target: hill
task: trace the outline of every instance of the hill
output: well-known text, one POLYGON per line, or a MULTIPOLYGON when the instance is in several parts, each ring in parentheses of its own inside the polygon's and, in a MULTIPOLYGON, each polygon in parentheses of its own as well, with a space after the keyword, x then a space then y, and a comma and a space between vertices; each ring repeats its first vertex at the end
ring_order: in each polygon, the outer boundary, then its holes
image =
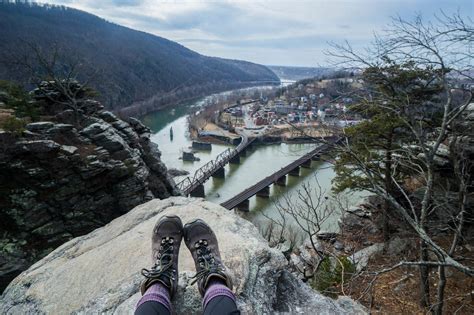
POLYGON ((123 27, 82 11, 62 6, 27 4, 0 3, 0 51, 9 53, 1 57, 5 62, 0 63, 0 79, 9 80, 26 83, 27 76, 17 68, 11 67, 11 56, 33 55, 28 50, 28 46, 33 45, 43 52, 51 52, 52 47, 58 47, 63 55, 82 61, 80 72, 84 77, 89 73, 96 73, 90 85, 100 93, 100 100, 110 109, 116 110, 133 105, 142 104, 149 110, 188 98, 200 96, 209 93, 238 87, 261 84, 265 81, 279 81, 278 77, 265 66, 243 61, 209 57, 201 55, 175 42, 157 36, 123 27))
POLYGON ((294 80, 296 81, 309 78, 320 77, 331 74, 335 71, 335 69, 319 67, 300 67, 284 66, 270 65, 266 66, 273 71, 280 79, 289 80, 294 80))

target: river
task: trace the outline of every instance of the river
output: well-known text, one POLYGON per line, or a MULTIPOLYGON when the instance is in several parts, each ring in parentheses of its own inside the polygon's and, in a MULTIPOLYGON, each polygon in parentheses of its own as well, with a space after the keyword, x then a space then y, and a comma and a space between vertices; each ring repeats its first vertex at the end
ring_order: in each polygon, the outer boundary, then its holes
MULTIPOLYGON (((262 145, 254 147, 245 157, 241 157, 240 165, 228 164, 225 168, 225 179, 210 178, 205 184, 206 200, 218 203, 223 202, 313 149, 315 144, 283 144, 262 145)), ((198 151, 197 156, 201 161, 187 162, 179 159, 183 150, 189 148, 192 143, 187 131, 187 114, 192 111, 197 111, 204 102, 203 99, 183 104, 173 108, 164 109, 148 115, 142 118, 143 123, 152 129, 153 133, 151 141, 157 143, 162 153, 162 160, 168 168, 175 168, 189 171, 191 175, 197 169, 215 157, 230 146, 213 144, 211 151, 198 151), (173 138, 170 137, 170 128, 173 128, 173 138)), ((304 184, 314 188, 313 196, 317 196, 316 189, 318 182, 324 196, 330 196, 331 181, 335 175, 331 164, 327 162, 313 161, 311 169, 301 168, 300 177, 287 176, 287 186, 283 187, 272 185, 270 192, 270 198, 252 197, 250 201, 250 212, 241 214, 259 227, 265 226, 269 222, 266 216, 279 218, 276 203, 284 203, 285 195, 295 201, 304 184)), ((324 230, 337 231, 337 220, 341 214, 334 213, 323 225, 324 230)), ((350 196, 350 203, 357 203, 361 197, 350 196)), ((176 177, 174 181, 178 182, 185 177, 176 177)))

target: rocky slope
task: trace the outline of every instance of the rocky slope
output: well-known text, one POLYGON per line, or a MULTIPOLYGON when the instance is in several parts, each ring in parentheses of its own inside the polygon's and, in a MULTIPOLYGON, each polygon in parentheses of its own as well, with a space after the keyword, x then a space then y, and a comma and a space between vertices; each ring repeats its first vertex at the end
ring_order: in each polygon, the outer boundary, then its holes
MULTIPOLYGON (((174 197, 164 200, 153 200, 141 205, 107 225, 85 236, 76 238, 57 249, 16 278, 5 291, 0 304, 0 314, 49 313, 84 313, 131 314, 140 296, 138 290, 141 279, 140 270, 150 265, 150 239, 153 226, 162 215, 173 214, 180 216, 184 223, 199 217, 209 223, 216 233, 224 262, 233 275, 239 308, 246 314, 265 314, 288 313, 313 314, 316 309, 319 314, 365 314, 364 308, 348 298, 331 299, 318 294, 286 271, 287 261, 281 252, 271 248, 251 223, 217 205, 198 199, 174 197)), ((177 314, 199 314, 201 309, 201 299, 196 287, 188 284, 195 270, 192 259, 184 244, 180 250, 179 267, 179 289, 175 303, 177 314)))
POLYGON ((137 205, 154 198, 165 198, 175 194, 173 182, 159 158, 160 154, 156 145, 149 140, 150 131, 137 120, 123 121, 110 112, 102 110, 99 103, 87 99, 82 101, 83 108, 77 121, 72 110, 66 109, 57 110, 44 121, 27 124, 24 131, 12 132, 0 131, 0 229, 0 291, 17 274, 61 244, 76 236, 83 235, 125 213, 137 205))

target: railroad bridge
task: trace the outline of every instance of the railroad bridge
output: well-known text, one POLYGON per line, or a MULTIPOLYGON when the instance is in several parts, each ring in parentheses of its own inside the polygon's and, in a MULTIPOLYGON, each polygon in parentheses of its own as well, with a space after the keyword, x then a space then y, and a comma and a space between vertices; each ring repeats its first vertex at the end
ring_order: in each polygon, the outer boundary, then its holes
POLYGON ((255 138, 249 138, 244 132, 240 133, 241 140, 238 146, 233 149, 229 148, 219 154, 215 159, 210 161, 195 171, 192 177, 190 176, 187 177, 179 183, 177 185, 184 196, 201 197, 205 197, 204 184, 210 177, 223 178, 225 177, 225 165, 229 163, 234 164, 240 164, 240 156, 245 156, 247 150, 255 140, 255 138))
POLYGON ((330 150, 333 146, 333 144, 339 142, 339 139, 331 139, 328 144, 324 144, 318 147, 267 177, 221 204, 225 208, 230 210, 235 208, 242 211, 249 211, 249 198, 255 195, 263 197, 269 197, 270 193, 270 186, 274 184, 282 186, 286 186, 286 175, 295 176, 299 176, 300 171, 300 167, 311 168, 311 160, 318 160, 320 156, 330 150))

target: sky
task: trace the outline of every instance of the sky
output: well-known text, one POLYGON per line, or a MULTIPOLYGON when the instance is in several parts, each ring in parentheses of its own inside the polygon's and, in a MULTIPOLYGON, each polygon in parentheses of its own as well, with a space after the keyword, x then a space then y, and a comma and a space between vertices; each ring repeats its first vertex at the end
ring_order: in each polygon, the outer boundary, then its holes
POLYGON ((328 59, 324 52, 329 48, 328 42, 342 42, 347 40, 356 48, 362 49, 371 43, 374 34, 382 31, 390 22, 391 17, 398 16, 409 19, 418 13, 429 19, 443 11, 447 13, 459 10, 463 15, 473 18, 474 1, 470 0, 307 0, 133 0, 50 0, 45 2, 69 6, 92 13, 112 22, 173 40, 204 55, 245 60, 267 65, 307 66, 314 67, 327 65, 328 59))

